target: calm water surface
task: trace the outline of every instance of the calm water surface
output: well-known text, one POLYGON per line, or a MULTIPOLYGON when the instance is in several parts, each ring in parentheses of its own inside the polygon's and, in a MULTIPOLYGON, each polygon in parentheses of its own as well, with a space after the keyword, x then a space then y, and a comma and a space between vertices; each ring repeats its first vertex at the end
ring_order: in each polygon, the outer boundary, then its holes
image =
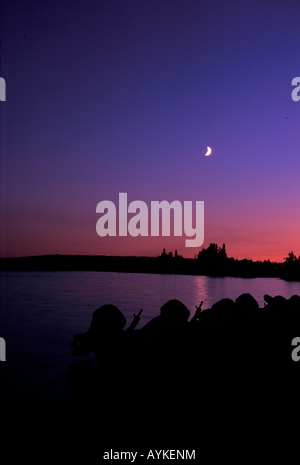
MULTIPOLYGON (((28 391, 34 396, 41 394, 40 383, 47 387, 48 395, 65 396, 67 388, 67 375, 68 367, 73 360, 69 353, 68 345, 74 333, 85 331, 90 325, 92 312, 101 305, 108 303, 113 304, 121 308, 129 324, 133 315, 143 307, 144 311, 140 323, 140 327, 159 312, 160 306, 168 300, 174 298, 181 300, 193 313, 197 304, 203 299, 203 308, 208 308, 215 302, 225 297, 236 299, 242 292, 250 292, 262 307, 264 294, 276 295, 280 294, 288 298, 294 294, 300 294, 300 283, 271 278, 244 279, 238 278, 216 278, 201 276, 161 275, 92 272, 1 272, 1 336, 5 338, 7 347, 6 371, 10 368, 15 377, 14 381, 15 389, 20 382, 24 385, 24 397, 28 396, 28 391), (30 377, 36 379, 36 393, 32 386, 32 379, 28 379, 28 387, 26 391, 26 378, 30 377), (33 368, 28 373, 28 366, 33 368)), ((7 385, 7 390, 14 396, 11 380, 7 385)), ((2 392, 6 381, 2 379, 2 392)), ((5 364, 1 364, 2 371, 5 364)))

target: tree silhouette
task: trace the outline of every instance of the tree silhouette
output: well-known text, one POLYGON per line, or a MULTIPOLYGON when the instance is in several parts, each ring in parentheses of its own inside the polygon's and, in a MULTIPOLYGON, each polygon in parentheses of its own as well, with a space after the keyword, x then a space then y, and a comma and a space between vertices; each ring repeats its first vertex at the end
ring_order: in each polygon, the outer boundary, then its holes
POLYGON ((297 258, 293 251, 289 252, 287 257, 285 258, 285 262, 290 264, 295 263, 297 262, 297 258))

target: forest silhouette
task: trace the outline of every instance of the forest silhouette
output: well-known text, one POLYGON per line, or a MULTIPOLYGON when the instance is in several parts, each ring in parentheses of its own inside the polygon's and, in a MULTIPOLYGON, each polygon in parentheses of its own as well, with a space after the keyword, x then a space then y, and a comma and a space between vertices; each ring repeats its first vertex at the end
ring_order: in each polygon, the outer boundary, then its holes
POLYGON ((300 258, 295 255, 293 251, 289 252, 283 262, 273 262, 269 260, 257 261, 250 259, 238 259, 227 256, 225 243, 220 248, 216 243, 211 243, 208 248, 200 250, 194 258, 184 258, 176 252, 166 252, 166 248, 158 257, 124 256, 86 255, 46 255, 23 257, 0 258, 0 270, 36 270, 95 271, 106 271, 133 273, 200 275, 223 277, 227 276, 247 278, 264 277, 275 277, 293 281, 300 281, 300 258))

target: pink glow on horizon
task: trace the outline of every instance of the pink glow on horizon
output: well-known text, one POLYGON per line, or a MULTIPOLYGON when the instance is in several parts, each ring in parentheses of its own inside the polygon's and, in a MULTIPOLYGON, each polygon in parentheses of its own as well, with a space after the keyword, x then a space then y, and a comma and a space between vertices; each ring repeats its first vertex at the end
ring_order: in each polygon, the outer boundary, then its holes
POLYGON ((50 11, 44 9, 42 3, 32 10, 23 2, 6 2, 4 10, 9 28, 5 27, 1 71, 7 82, 7 102, 1 102, 1 204, 0 256, 24 256, 46 254, 133 255, 156 256, 165 248, 191 258, 200 251, 184 247, 184 238, 99 238, 96 233, 96 206, 102 199, 117 202, 118 192, 128 192, 129 201, 174 200, 204 201, 204 249, 211 243, 226 244, 228 256, 243 259, 283 261, 290 250, 300 256, 299 104, 291 99, 291 80, 299 71, 299 57, 294 51, 300 49, 299 23, 300 4, 294 1, 292 8, 286 2, 279 2, 271 9, 269 1, 243 2, 240 8, 231 8, 224 2, 139 2, 138 9, 134 2, 93 2, 88 6, 53 0, 50 11), (204 157, 207 147, 212 147, 214 156, 204 157))

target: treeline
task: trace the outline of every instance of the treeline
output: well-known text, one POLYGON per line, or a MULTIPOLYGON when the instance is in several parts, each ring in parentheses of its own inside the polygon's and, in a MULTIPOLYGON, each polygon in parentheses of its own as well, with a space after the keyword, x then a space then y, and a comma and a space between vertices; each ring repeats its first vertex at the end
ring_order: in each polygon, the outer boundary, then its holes
POLYGON ((254 261, 250 259, 244 259, 240 260, 227 256, 226 247, 224 243, 221 248, 216 243, 211 243, 208 248, 201 250, 195 258, 188 265, 187 260, 178 255, 176 250, 174 256, 171 252, 167 254, 164 248, 161 258, 175 269, 189 269, 191 274, 196 274, 212 276, 226 276, 252 278, 257 277, 279 277, 283 279, 294 280, 300 280, 300 257, 297 259, 293 252, 290 252, 284 262, 280 263, 268 260, 262 261, 254 261))
POLYGON ((161 255, 157 257, 113 256, 60 255, 49 255, 13 258, 0 258, 0 269, 5 270, 52 271, 108 271, 138 273, 182 274, 197 275, 243 277, 247 278, 256 277, 278 277, 289 280, 300 281, 300 257, 296 257, 291 251, 282 263, 273 262, 269 260, 261 261, 255 261, 247 259, 240 260, 228 257, 225 244, 221 247, 213 243, 206 249, 202 249, 195 258, 185 258, 176 253, 168 252, 164 249, 161 255))
POLYGON ((244 259, 240 260, 227 256, 226 247, 224 243, 221 248, 216 243, 211 243, 208 248, 201 250, 193 260, 186 259, 178 255, 176 250, 174 256, 172 252, 166 253, 164 248, 161 258, 164 264, 163 269, 167 264, 175 270, 187 270, 190 272, 181 274, 195 274, 213 276, 222 276, 243 277, 247 278, 256 277, 279 277, 283 279, 290 280, 300 281, 300 256, 297 258, 293 252, 290 252, 284 262, 280 263, 268 260, 262 261, 254 261, 250 259, 244 259))

